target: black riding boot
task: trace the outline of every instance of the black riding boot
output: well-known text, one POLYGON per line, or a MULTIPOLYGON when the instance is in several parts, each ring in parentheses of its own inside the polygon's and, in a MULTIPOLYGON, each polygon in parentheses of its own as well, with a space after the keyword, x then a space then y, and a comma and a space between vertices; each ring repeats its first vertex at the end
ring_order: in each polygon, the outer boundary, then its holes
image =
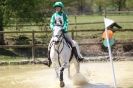
POLYGON ((50 58, 50 50, 48 50, 48 67, 50 67, 52 63, 51 59, 50 58))
POLYGON ((82 62, 84 58, 78 56, 77 50, 76 47, 71 48, 73 49, 73 52, 76 58, 80 63, 81 60, 82 62))

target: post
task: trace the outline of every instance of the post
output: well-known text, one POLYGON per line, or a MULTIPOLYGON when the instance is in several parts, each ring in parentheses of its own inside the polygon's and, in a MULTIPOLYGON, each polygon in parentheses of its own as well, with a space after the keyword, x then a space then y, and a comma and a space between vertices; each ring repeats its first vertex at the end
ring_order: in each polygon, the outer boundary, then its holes
POLYGON ((111 59, 113 59, 112 56, 111 48, 109 43, 109 39, 107 29, 105 26, 105 30, 107 42, 108 49, 110 61, 112 69, 113 78, 114 84, 114 88, 118 88, 116 86, 116 80, 114 68, 113 60, 111 59))
MULTIPOLYGON (((77 16, 75 14, 75 30, 77 30, 77 16)), ((73 40, 74 38, 74 32, 73 34, 73 40)), ((77 37, 77 33, 76 31, 76 35, 77 37)))
POLYGON ((74 38, 74 31, 72 29, 71 34, 73 40, 74 38))
POLYGON ((75 14, 75 30, 77 30, 77 18, 75 14))
POLYGON ((32 33, 32 59, 35 63, 35 38, 34 40, 35 34, 33 30, 32 33))
POLYGON ((105 7, 104 13, 105 19, 107 16, 107 12, 105 7))

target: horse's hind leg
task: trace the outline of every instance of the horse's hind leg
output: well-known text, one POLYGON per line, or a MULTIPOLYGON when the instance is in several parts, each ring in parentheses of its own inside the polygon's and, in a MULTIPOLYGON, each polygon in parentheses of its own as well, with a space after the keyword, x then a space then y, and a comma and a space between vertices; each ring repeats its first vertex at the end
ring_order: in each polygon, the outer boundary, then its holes
POLYGON ((64 87, 65 85, 64 81, 63 80, 63 73, 64 69, 63 67, 60 71, 60 87, 64 87))

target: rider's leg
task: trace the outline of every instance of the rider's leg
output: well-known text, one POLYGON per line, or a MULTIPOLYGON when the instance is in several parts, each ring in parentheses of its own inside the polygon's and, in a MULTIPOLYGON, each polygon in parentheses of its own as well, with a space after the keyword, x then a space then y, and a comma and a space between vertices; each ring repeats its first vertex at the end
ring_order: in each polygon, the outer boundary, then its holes
POLYGON ((73 40, 73 42, 75 46, 73 49, 74 53, 76 54, 78 55, 76 55, 79 61, 82 61, 84 59, 81 53, 80 54, 80 50, 77 42, 73 40))
POLYGON ((82 61, 84 59, 80 53, 79 47, 77 43, 74 41, 72 39, 68 34, 69 33, 64 33, 65 37, 67 40, 68 41, 71 43, 73 50, 74 54, 78 60, 78 61, 82 61))

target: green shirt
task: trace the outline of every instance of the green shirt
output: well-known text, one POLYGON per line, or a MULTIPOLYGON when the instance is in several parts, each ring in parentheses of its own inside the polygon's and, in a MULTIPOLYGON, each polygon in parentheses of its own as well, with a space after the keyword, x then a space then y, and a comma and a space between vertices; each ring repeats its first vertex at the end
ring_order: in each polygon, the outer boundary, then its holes
POLYGON ((62 12, 55 12, 52 16, 50 22, 50 27, 52 31, 54 30, 54 26, 56 26, 56 17, 62 17, 63 19, 62 20, 63 22, 62 23, 63 31, 66 32, 68 31, 68 19, 67 15, 62 12))

